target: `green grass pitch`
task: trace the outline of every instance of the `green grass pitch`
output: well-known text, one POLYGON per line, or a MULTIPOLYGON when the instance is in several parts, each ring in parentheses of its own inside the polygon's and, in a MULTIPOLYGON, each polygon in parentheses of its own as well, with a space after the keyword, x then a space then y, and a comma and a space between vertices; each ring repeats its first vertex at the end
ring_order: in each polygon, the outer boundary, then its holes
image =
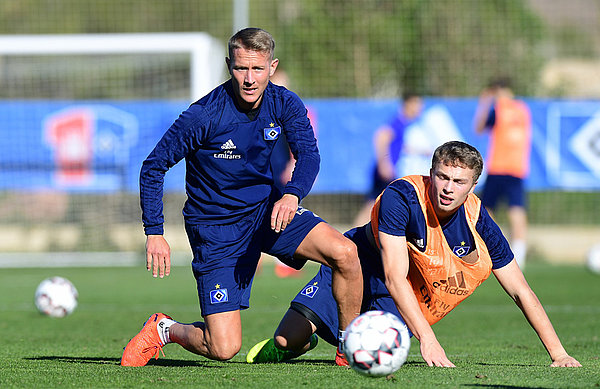
POLYGON ((369 378, 333 364, 334 348, 324 342, 298 360, 278 365, 249 365, 244 363, 246 353, 253 344, 271 335, 294 295, 316 271, 316 265, 308 266, 300 278, 279 279, 274 275, 272 263, 263 265, 255 280, 250 309, 243 312, 243 344, 241 352, 230 362, 215 362, 189 353, 177 345, 168 345, 164 349, 166 355, 142 368, 124 368, 119 365, 122 348, 152 312, 162 311, 183 322, 197 321, 199 316, 195 284, 189 267, 175 267, 167 279, 154 279, 143 268, 106 268, 0 269, 0 387, 93 387, 296 388, 432 388, 436 387, 547 388, 600 387, 600 276, 589 273, 581 266, 558 266, 533 262, 526 271, 526 277, 545 307, 566 349, 583 364, 583 368, 562 369, 549 367, 550 360, 535 334, 492 276, 468 299, 433 328, 450 359, 458 366, 454 369, 427 367, 420 356, 418 342, 413 340, 408 362, 398 371, 388 378, 369 378), (53 319, 37 313, 33 301, 34 290, 41 279, 54 275, 63 276, 71 280, 79 290, 79 306, 72 315, 62 319, 53 319))

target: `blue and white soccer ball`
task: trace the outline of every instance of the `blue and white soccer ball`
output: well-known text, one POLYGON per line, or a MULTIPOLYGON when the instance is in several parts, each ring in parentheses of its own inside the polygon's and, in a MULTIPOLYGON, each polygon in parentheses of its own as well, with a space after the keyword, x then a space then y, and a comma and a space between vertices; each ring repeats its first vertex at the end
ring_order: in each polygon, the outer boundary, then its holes
POLYGON ((600 244, 593 246, 589 251, 587 256, 586 263, 587 268, 592 272, 600 275, 600 244))
POLYGON ((73 284, 65 278, 56 276, 42 281, 37 288, 35 294, 35 304, 38 310, 42 313, 49 316, 59 318, 66 316, 72 313, 77 306, 78 302, 78 292, 73 284))
POLYGON ((391 313, 380 311, 368 311, 354 319, 347 328, 344 338, 344 353, 351 367, 360 374, 371 376, 386 376, 398 370, 406 361, 410 347, 410 338, 408 328, 398 317, 391 313))

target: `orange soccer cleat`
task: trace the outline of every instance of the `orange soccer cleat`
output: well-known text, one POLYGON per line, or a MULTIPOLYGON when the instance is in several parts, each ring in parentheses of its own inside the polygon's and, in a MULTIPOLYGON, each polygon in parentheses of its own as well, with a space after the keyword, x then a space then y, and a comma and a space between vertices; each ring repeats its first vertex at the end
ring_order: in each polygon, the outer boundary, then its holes
POLYGON ((341 366, 349 366, 349 362, 347 361, 346 357, 343 352, 340 351, 338 347, 336 350, 335 363, 336 365, 341 366))
POLYGON ((124 350, 121 360, 121 366, 145 366, 151 358, 158 359, 164 345, 160 339, 157 328, 158 323, 165 318, 170 319, 172 318, 162 313, 155 313, 149 317, 138 334, 129 341, 124 350))

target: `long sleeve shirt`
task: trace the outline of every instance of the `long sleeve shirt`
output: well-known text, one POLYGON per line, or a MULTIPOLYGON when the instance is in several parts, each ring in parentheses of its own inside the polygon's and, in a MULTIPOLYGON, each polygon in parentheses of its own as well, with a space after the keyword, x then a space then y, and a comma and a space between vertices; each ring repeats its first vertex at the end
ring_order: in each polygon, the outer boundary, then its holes
POLYGON ((265 204, 271 193, 274 183, 270 161, 271 152, 279 136, 284 132, 296 161, 296 165, 290 182, 284 187, 284 192, 296 195, 300 200, 307 195, 313 184, 319 169, 320 158, 314 133, 308 117, 306 108, 298 96, 285 88, 270 83, 265 90, 258 113, 252 118, 236 106, 230 79, 189 107, 170 127, 143 163, 140 175, 140 198, 144 228, 147 235, 163 233, 163 186, 165 173, 183 158, 186 162, 186 186, 187 200, 182 210, 187 224, 230 224, 236 222, 265 204))

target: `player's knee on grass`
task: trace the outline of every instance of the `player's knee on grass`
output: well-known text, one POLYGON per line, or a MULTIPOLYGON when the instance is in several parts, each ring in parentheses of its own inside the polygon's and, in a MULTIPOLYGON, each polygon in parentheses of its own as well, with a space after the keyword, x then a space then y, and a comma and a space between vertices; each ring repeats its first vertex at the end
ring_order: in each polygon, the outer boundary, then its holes
POLYGON ((231 333, 228 337, 227 333, 219 332, 215 333, 205 332, 204 342, 211 359, 220 360, 228 360, 234 357, 241 349, 241 333, 238 337, 235 333, 231 333))
POLYGON ((289 339, 284 336, 275 334, 274 339, 276 347, 282 350, 291 350, 290 345, 289 339))
POLYGON ((196 334, 201 334, 202 338, 197 340, 202 342, 207 350, 209 358, 217 360, 228 360, 234 357, 240 351, 242 343, 242 335, 241 318, 238 310, 206 315, 204 318, 203 329, 200 333, 196 332, 196 334))
POLYGON ((310 343, 310 335, 304 338, 298 337, 293 338, 295 339, 290 339, 284 336, 278 335, 276 334, 274 338, 275 344, 278 349, 283 350, 297 352, 304 352, 308 347, 310 343))
POLYGON ((314 325, 305 317, 294 310, 290 309, 286 313, 280 324, 276 330, 274 335, 274 339, 276 347, 283 350, 299 351, 309 344, 314 325))
POLYGON ((211 358, 217 360, 224 361, 232 359, 239 352, 241 348, 241 342, 229 341, 228 342, 214 343, 209 343, 207 346, 209 350, 211 358))

